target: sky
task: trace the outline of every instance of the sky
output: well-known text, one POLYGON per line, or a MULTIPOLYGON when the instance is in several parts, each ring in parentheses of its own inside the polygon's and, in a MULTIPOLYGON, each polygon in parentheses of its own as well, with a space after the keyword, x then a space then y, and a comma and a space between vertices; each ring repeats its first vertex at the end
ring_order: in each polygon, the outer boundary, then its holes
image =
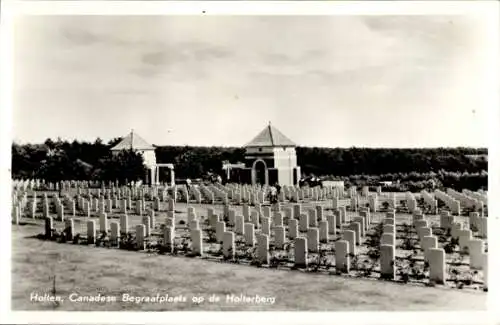
POLYGON ((23 16, 16 19, 14 32, 13 137, 17 143, 39 143, 48 138, 93 141, 98 137, 105 141, 125 135, 132 129, 147 141, 155 145, 243 146, 261 131, 269 122, 298 145, 325 147, 410 147, 487 146, 487 113, 482 90, 487 67, 482 59, 481 21, 465 16, 58 16, 23 16))

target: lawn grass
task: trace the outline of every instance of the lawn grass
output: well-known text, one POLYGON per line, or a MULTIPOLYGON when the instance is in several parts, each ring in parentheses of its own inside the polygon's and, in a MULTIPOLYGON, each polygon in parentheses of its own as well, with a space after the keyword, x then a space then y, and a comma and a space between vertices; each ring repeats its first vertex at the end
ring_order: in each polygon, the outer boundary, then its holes
POLYGON ((35 225, 13 225, 12 230, 12 310, 106 311, 228 310, 233 311, 285 310, 320 311, 399 311, 422 310, 430 311, 459 310, 486 310, 486 296, 485 292, 454 290, 439 288, 421 287, 367 279, 349 279, 339 276, 316 274, 305 274, 299 271, 265 269, 234 264, 221 263, 195 258, 151 255, 145 252, 131 252, 114 249, 99 248, 68 244, 61 244, 29 238, 42 232, 42 227, 35 225), (156 296, 156 294, 174 296, 183 295, 188 300, 184 303, 132 303, 119 301, 123 293, 138 296, 156 296), (253 296, 275 297, 275 304, 230 304, 225 301, 226 294, 253 296), (68 295, 75 292, 85 295, 112 295, 118 297, 118 301, 110 303, 78 303, 68 301, 68 295), (30 294, 35 292, 41 294, 52 291, 54 274, 56 291, 65 301, 59 304, 50 303, 30 302, 30 294), (193 296, 203 296, 207 299, 201 304, 196 304, 191 301, 193 296), (210 295, 221 296, 221 301, 214 303, 206 302, 210 295))

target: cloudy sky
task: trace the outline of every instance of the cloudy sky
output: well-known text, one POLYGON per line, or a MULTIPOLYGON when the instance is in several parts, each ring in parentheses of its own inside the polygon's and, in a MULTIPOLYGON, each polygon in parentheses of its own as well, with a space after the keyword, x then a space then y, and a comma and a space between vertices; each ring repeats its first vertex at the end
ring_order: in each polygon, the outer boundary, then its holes
POLYGON ((478 21, 462 16, 253 16, 26 16, 15 21, 13 140, 23 142, 41 142, 48 138, 92 140, 99 137, 105 140, 124 135, 133 129, 149 142, 158 145, 222 145, 241 146, 250 140, 270 122, 297 144, 307 146, 348 147, 352 146, 389 147, 487 146, 487 111, 480 100, 485 67, 481 59, 482 46, 478 21))

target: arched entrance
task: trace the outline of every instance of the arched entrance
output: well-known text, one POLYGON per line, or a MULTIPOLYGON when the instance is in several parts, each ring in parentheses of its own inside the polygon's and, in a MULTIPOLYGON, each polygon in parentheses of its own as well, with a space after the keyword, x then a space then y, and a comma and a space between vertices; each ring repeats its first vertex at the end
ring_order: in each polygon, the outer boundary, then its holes
POLYGON ((257 184, 264 185, 268 184, 268 172, 266 163, 263 160, 259 159, 254 162, 252 170, 253 178, 253 184, 257 184))

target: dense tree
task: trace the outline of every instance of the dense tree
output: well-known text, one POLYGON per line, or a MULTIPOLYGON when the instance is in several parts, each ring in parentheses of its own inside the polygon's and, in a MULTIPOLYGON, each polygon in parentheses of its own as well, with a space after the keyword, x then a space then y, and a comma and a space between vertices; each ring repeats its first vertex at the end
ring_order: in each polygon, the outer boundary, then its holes
POLYGON ((142 155, 131 150, 125 150, 115 154, 109 154, 100 160, 96 169, 96 175, 98 179, 105 180, 119 181, 122 185, 127 181, 133 181, 144 180, 146 173, 146 169, 142 155))
MULTIPOLYGON (((298 162, 304 175, 314 175, 329 179, 343 179, 348 185, 359 186, 366 184, 374 186, 381 181, 399 181, 400 185, 393 185, 401 190, 408 188, 415 189, 436 186, 477 189, 487 187, 487 148, 436 148, 430 149, 340 148, 297 147, 298 162)), ((130 180, 143 178, 145 174, 142 158, 130 151, 116 156, 111 155, 110 148, 118 143, 122 138, 112 139, 106 144, 98 138, 93 142, 65 141, 48 139, 42 144, 12 144, 12 174, 14 178, 41 178, 49 180, 70 179, 130 180)), ((232 147, 209 147, 161 146, 156 148, 157 161, 161 163, 171 163, 175 164, 177 178, 201 178, 210 173, 221 173, 222 162, 227 161, 235 163, 244 161, 244 149, 232 147)))

